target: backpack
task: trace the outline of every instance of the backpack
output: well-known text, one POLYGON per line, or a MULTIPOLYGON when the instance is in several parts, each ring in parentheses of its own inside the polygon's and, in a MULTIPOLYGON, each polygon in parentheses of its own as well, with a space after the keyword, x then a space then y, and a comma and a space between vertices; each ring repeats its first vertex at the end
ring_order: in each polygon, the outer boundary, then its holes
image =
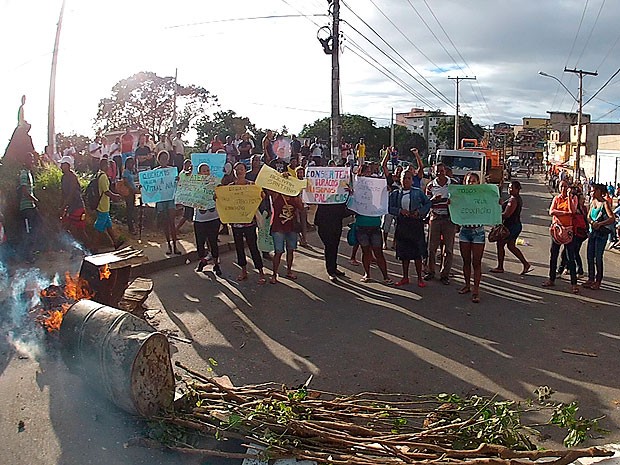
POLYGON ((100 178, 105 173, 100 173, 99 175, 90 181, 86 188, 84 197, 87 208, 91 210, 96 210, 100 201, 102 196, 99 191, 98 183, 100 178))

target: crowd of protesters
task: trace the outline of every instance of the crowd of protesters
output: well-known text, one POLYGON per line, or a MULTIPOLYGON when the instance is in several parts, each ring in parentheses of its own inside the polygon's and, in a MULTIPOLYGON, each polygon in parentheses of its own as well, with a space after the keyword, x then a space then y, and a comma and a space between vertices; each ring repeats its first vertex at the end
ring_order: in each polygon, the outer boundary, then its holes
MULTIPOLYGON (((226 154, 222 184, 249 184, 255 181, 262 165, 266 164, 285 176, 303 177, 307 166, 349 166, 352 176, 385 178, 389 194, 388 214, 375 217, 353 213, 343 204, 317 206, 313 226, 308 223, 308 206, 303 204, 301 195, 293 197, 265 190, 255 219, 249 224, 230 224, 240 270, 238 281, 248 279, 245 249, 247 245, 261 284, 266 283, 264 260, 272 261, 272 274, 268 282, 276 284, 279 277, 295 280, 297 276, 293 269, 294 253, 299 244, 308 248, 307 233, 315 225, 324 247, 325 267, 330 280, 336 281, 345 274, 336 266, 343 219, 352 215, 353 234, 351 264, 358 265, 357 254, 361 248, 362 282, 371 281, 371 266, 377 265, 383 284, 401 286, 410 284, 410 262, 414 262, 417 286, 423 287, 435 279, 445 285, 450 285, 456 236, 463 263, 464 286, 458 290, 460 294, 471 294, 471 302, 480 302, 480 284, 482 276, 482 259, 487 239, 484 226, 475 224, 456 226, 450 216, 448 187, 455 182, 448 167, 439 162, 432 167, 432 178, 425 174, 423 162, 417 149, 412 149, 413 163, 402 164, 396 148, 383 146, 379 152, 380 162, 369 161, 364 138, 355 143, 342 142, 340 160, 327 159, 324 145, 317 139, 301 141, 295 136, 288 138, 268 130, 259 145, 250 135, 213 137, 207 148, 209 152, 226 154), (402 265, 402 276, 394 282, 389 275, 384 252, 391 248, 402 265), (259 236, 266 227, 269 244, 261 246, 259 236)), ((579 293, 578 279, 585 274, 580 250, 586 241, 588 278, 581 287, 599 289, 603 278, 603 256, 608 240, 617 242, 615 219, 620 207, 613 208, 613 198, 617 191, 612 186, 593 183, 576 184, 564 170, 549 174, 559 190, 551 205, 552 231, 560 231, 565 235, 551 234, 549 278, 542 286, 554 286, 558 276, 569 273, 572 292, 579 293)), ((105 138, 97 137, 88 147, 88 166, 95 174, 99 195, 93 229, 119 249, 123 242, 114 232, 110 215, 110 201, 125 201, 128 232, 136 234, 136 211, 140 188, 137 173, 142 170, 176 167, 180 177, 192 174, 194 168, 185 155, 185 147, 179 132, 174 139, 165 134, 156 144, 148 134, 136 134, 128 129, 108 146, 105 138)), ((216 209, 203 210, 184 207, 181 221, 176 224, 177 208, 173 200, 156 203, 157 221, 166 239, 166 253, 180 255, 178 232, 184 223, 192 223, 199 257, 197 271, 202 272, 209 264, 217 276, 221 275, 217 236, 229 232, 228 225, 221 225, 216 209)), ((59 158, 53 160, 62 170, 62 223, 80 243, 88 242, 85 225, 86 211, 79 182, 74 170, 76 151, 66 146, 59 158)), ((534 270, 518 246, 522 228, 521 215, 523 207, 520 182, 513 179, 508 188, 509 198, 502 203, 502 222, 508 233, 497 240, 497 266, 488 271, 503 274, 506 247, 522 264, 521 275, 534 270)), ((28 233, 39 226, 31 172, 33 160, 30 156, 20 174, 20 212, 28 233)), ((471 172, 464 180, 463 184, 479 184, 482 180, 471 172)), ((196 168, 200 174, 210 175, 210 166, 203 164, 196 168)))

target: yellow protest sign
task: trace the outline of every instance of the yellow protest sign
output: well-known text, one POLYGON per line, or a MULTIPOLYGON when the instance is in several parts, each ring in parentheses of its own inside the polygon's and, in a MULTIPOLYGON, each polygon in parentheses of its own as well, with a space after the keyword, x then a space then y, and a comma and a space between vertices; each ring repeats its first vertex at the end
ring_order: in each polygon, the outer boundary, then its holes
POLYGON ((300 180, 295 177, 291 176, 286 177, 274 169, 266 165, 263 165, 256 179, 256 185, 269 190, 290 196, 297 196, 307 185, 307 180, 300 180))
POLYGON ((215 188, 216 206, 221 222, 226 224, 233 223, 241 223, 239 224, 251 223, 262 199, 261 195, 262 189, 258 186, 251 183, 246 185, 235 185, 219 186, 215 188))

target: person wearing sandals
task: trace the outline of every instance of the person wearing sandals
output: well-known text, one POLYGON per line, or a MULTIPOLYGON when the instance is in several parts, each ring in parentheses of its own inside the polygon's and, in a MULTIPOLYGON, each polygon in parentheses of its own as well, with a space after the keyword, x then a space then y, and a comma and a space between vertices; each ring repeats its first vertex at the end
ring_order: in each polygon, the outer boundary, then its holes
POLYGON ((271 234, 274 244, 274 255, 272 261, 272 275, 270 279, 270 284, 276 284, 278 281, 278 274, 282 256, 286 250, 286 265, 287 269, 285 277, 292 280, 296 280, 297 276, 292 269, 294 255, 294 251, 297 247, 297 242, 298 234, 295 230, 295 220, 299 213, 304 207, 299 197, 293 197, 272 191, 268 191, 270 195, 272 208, 271 221, 271 234))
POLYGON ((389 199, 389 213, 396 218, 396 227, 394 237, 396 244, 396 257, 402 262, 403 275, 402 279, 396 283, 396 286, 402 286, 410 283, 409 272, 410 261, 413 260, 415 265, 419 287, 426 287, 422 274, 422 260, 426 255, 427 246, 424 233, 424 225, 423 220, 430 210, 431 203, 427 196, 418 188, 413 187, 413 173, 407 169, 401 173, 401 187, 391 192, 389 199))
MULTIPOLYGON (((364 272, 361 282, 370 282, 370 267, 374 255, 374 257, 383 277, 383 283, 392 286, 393 282, 389 277, 387 270, 387 264, 383 252, 383 236, 381 228, 381 216, 369 216, 358 214, 355 215, 357 241, 362 250, 362 261, 364 272)), ((372 169, 367 163, 360 167, 359 177, 372 176, 372 169)), ((387 159, 389 155, 386 155, 383 160, 384 175, 387 175, 387 159)), ((386 189, 388 188, 386 183, 386 189)))
MULTIPOLYGON (((213 271, 218 277, 222 276, 219 260, 218 233, 221 225, 218 212, 215 207, 210 209, 193 209, 193 224, 199 262, 195 272, 202 272, 207 263, 212 259, 214 264, 213 271), (208 245, 208 250, 205 246, 208 245)), ((209 165, 205 163, 201 163, 198 167, 198 175, 210 176, 210 169, 209 165)))
MULTIPOLYGON (((170 255, 173 253, 180 256, 181 254, 177 247, 177 232, 175 223, 176 207, 174 200, 156 202, 156 210, 158 222, 164 232, 167 244, 167 248, 166 255, 170 255)), ((168 152, 163 150, 158 153, 157 158, 159 165, 156 169, 170 168, 168 152)))
POLYGON ((588 280, 583 285, 583 287, 595 290, 599 290, 603 275, 603 256, 608 238, 611 233, 615 220, 613 211, 609 203, 604 197, 607 190, 605 185, 596 183, 593 187, 593 195, 587 217, 588 222, 590 226, 590 230, 587 247, 588 280))
MULTIPOLYGON (((559 183, 560 193, 554 197, 549 210, 553 224, 560 224, 563 228, 573 229, 573 217, 577 210, 577 198, 569 189, 568 182, 564 180, 559 183)), ((557 275, 557 266, 561 245, 551 238, 550 252, 549 279, 542 284, 543 287, 549 287, 554 286, 557 275)), ((568 256, 568 269, 569 269, 572 291, 575 295, 579 293, 579 288, 577 284, 577 279, 575 257, 575 238, 573 237, 571 241, 565 245, 568 256)))
POLYGON ((498 263, 497 267, 489 270, 494 273, 504 273, 505 246, 507 246, 509 251, 521 262, 523 268, 520 274, 525 275, 534 269, 532 265, 527 261, 520 249, 516 246, 516 242, 522 230, 521 214, 523 203, 520 193, 522 187, 520 181, 514 180, 509 184, 508 191, 510 196, 502 205, 502 217, 503 225, 509 230, 510 234, 506 239, 497 241, 497 253, 498 263))
MULTIPOLYGON (((248 278, 247 267, 247 259, 245 254, 244 237, 248 246, 255 268, 259 274, 258 285, 266 284, 266 280, 263 269, 263 263, 257 243, 257 226, 256 221, 254 218, 251 223, 245 224, 232 224, 232 228, 237 257, 237 262, 242 271, 237 278, 238 281, 243 281, 248 278)), ((246 166, 241 162, 237 162, 233 168, 235 179, 231 184, 238 185, 242 185, 253 184, 253 182, 246 179, 246 166)))
MULTIPOLYGON (((472 303, 480 303, 479 290, 482 273, 482 258, 485 246, 485 230, 483 225, 462 225, 459 232, 459 246, 463 264, 464 286, 458 292, 462 294, 472 293, 472 303), (473 287, 470 287, 473 269, 473 287)), ((477 173, 468 173, 464 179, 463 184, 467 185, 480 184, 480 179, 477 173)))

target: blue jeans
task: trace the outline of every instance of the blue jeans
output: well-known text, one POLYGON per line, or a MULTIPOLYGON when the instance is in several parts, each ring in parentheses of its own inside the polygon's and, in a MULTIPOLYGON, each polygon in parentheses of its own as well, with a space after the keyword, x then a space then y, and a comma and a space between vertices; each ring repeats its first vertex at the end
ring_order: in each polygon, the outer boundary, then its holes
POLYGON ((593 231, 590 235, 587 246, 588 279, 591 281, 601 282, 603 277, 603 256, 608 237, 607 234, 601 234, 595 231, 593 231))

